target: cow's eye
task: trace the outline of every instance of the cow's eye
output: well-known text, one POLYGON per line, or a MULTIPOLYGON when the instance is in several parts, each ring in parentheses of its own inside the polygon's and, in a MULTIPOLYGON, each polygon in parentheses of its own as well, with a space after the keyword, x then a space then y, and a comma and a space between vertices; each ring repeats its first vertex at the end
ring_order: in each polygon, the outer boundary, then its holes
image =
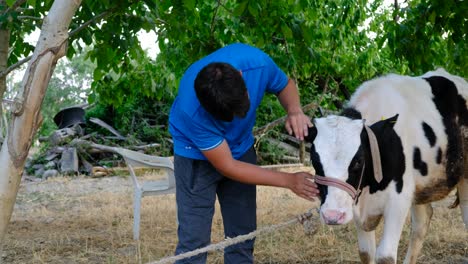
POLYGON ((356 159, 358 160, 355 160, 352 166, 352 170, 353 172, 361 170, 363 165, 363 161, 360 159, 356 159))

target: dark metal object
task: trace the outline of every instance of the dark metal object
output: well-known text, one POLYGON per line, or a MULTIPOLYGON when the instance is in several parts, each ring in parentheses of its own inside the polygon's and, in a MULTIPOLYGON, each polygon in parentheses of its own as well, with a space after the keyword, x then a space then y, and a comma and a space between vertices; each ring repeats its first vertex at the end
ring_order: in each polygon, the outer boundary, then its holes
POLYGON ((85 123, 85 111, 83 108, 79 107, 70 107, 61 110, 55 115, 54 120, 59 129, 70 127, 76 124, 84 125, 85 123))

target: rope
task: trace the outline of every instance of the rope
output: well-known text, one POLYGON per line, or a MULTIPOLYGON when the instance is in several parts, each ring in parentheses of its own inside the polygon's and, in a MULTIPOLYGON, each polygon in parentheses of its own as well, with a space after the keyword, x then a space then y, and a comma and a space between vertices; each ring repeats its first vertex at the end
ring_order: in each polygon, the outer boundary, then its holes
POLYGON ((227 238, 223 241, 216 244, 212 244, 202 248, 187 252, 174 256, 164 258, 158 261, 150 262, 146 264, 160 264, 173 263, 176 261, 195 256, 199 254, 205 253, 211 251, 221 250, 225 248, 233 245, 239 243, 252 239, 258 235, 264 233, 269 233, 288 226, 294 224, 298 222, 304 224, 308 222, 313 215, 311 211, 309 211, 283 223, 278 224, 265 227, 261 229, 256 230, 248 234, 242 235, 232 238, 227 238))

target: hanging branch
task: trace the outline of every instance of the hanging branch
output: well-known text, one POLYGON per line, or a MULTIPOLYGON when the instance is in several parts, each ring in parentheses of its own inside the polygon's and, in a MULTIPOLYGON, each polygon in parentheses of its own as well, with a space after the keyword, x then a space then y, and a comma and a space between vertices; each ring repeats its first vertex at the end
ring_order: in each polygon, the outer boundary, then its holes
MULTIPOLYGON (((305 145, 304 141, 301 141, 299 145, 299 159, 300 163, 304 163, 305 161, 305 145)), ((293 78, 295 79, 296 87, 298 91, 298 95, 299 93, 299 89, 298 80, 296 72, 296 64, 294 64, 292 71, 293 78)), ((295 62, 293 54, 291 54, 289 50, 289 46, 287 41, 285 41, 286 54, 289 54, 293 59, 295 62)))
POLYGON ((224 4, 219 1, 220 2, 218 2, 220 6, 224 8, 225 11, 232 15, 235 13, 230 9, 229 9, 224 5, 226 4, 224 4))
POLYGON ((13 5, 5 10, 2 14, 3 15, 15 10, 20 6, 25 3, 26 3, 26 0, 17 0, 13 5))
POLYGON ((398 0, 394 0, 394 10, 395 8, 394 18, 393 18, 395 23, 398 23, 399 17, 398 13, 399 7, 398 0))
MULTIPOLYGON (((96 16, 89 20, 79 27, 75 29, 69 33, 69 39, 84 29, 88 26, 93 23, 95 23, 109 15, 116 10, 116 8, 112 8, 96 16)), ((0 78, 4 77, 14 70, 18 68, 25 63, 29 61, 32 57, 32 55, 23 59, 12 65, 3 71, 0 72, 0 78)), ((25 0, 20 0, 15 3, 15 4, 22 1, 25 2, 25 0)))
POLYGON ((69 38, 73 37, 75 35, 80 32, 85 28, 91 24, 96 22, 106 17, 116 10, 116 8, 112 8, 112 9, 107 10, 100 14, 96 16, 84 23, 79 27, 75 29, 69 33, 69 38))
POLYGON ((17 18, 21 20, 25 20, 29 19, 31 20, 42 21, 43 19, 38 17, 32 16, 18 16, 17 18))
POLYGON ((210 30, 210 35, 212 39, 213 37, 214 27, 217 14, 219 9, 221 5, 221 0, 218 0, 217 2, 217 6, 215 8, 211 23, 210 30))
POLYGON ((214 40, 214 29, 216 21, 216 17, 218 13, 218 11, 221 5, 221 0, 218 0, 217 2, 217 6, 215 7, 213 16, 211 21, 210 30, 210 34, 209 45, 213 47, 210 48, 214 48, 215 45, 214 40))
MULTIPOLYGON (((287 116, 284 116, 271 122, 261 127, 254 130, 253 132, 254 136, 256 136, 264 133, 268 130, 273 128, 280 124, 284 123, 286 119, 287 116)), ((317 104, 313 102, 302 107, 303 112, 306 112, 317 108, 318 104, 317 104)))
POLYGON ((9 73, 17 68, 18 68, 23 64, 29 61, 32 57, 32 55, 29 56, 23 59, 12 65, 3 71, 0 72, 0 78, 2 78, 9 74, 9 73))

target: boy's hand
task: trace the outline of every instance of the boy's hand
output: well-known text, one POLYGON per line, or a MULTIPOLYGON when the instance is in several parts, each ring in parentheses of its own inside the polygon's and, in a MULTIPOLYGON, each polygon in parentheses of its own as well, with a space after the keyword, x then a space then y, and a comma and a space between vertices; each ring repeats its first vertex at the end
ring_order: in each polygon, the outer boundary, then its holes
POLYGON ((312 201, 316 200, 314 198, 314 197, 318 197, 319 193, 319 191, 316 184, 312 181, 313 177, 311 174, 304 172, 297 172, 290 175, 294 176, 290 178, 290 182, 289 189, 295 193, 297 195, 303 198, 312 201))
POLYGON ((293 132, 296 138, 300 140, 304 140, 304 137, 308 136, 308 128, 313 126, 311 121, 309 117, 305 115, 301 110, 300 112, 290 113, 288 113, 285 124, 286 129, 291 136, 293 132))

